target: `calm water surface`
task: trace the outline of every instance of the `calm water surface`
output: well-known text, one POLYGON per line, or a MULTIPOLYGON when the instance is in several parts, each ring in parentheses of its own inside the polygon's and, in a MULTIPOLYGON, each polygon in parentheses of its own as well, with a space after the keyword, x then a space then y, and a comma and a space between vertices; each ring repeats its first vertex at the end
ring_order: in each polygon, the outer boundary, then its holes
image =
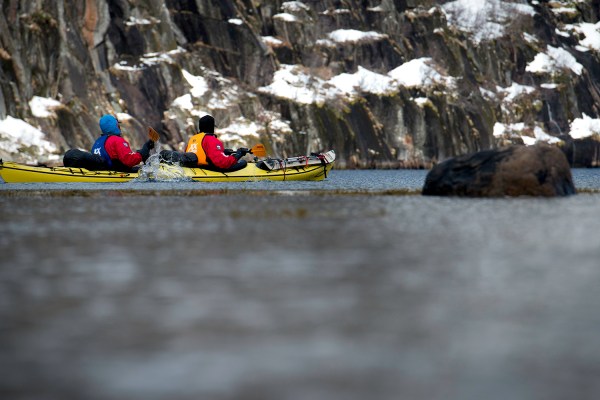
POLYGON ((419 191, 427 171, 333 171, 326 182, 255 182, 235 184, 206 184, 208 191, 197 190, 194 183, 147 183, 84 185, 19 185, 0 184, 0 393, 6 399, 285 399, 503 399, 596 399, 600 394, 600 296, 600 237, 596 220, 600 212, 600 193, 599 170, 574 170, 576 187, 589 190, 576 196, 557 199, 451 199, 397 194, 397 190, 419 191))
MULTIPOLYGON (((333 170, 325 181, 318 182, 304 181, 270 182, 266 181, 248 182, 202 182, 148 182, 108 183, 72 183, 64 184, 58 183, 6 184, 0 184, 0 191, 7 190, 57 190, 165 190, 169 191, 188 190, 256 190, 275 191, 279 190, 292 191, 302 190, 315 191, 365 191, 376 192, 400 190, 404 191, 421 192, 428 170, 333 170)), ((573 169, 572 172, 575 185, 578 189, 587 189, 600 190, 600 169, 573 169)))
POLYGON ((420 191, 423 185, 428 171, 424 170, 356 170, 352 171, 344 170, 339 171, 333 170, 325 181, 297 181, 275 182, 263 181, 245 182, 152 182, 102 183, 40 183, 18 184, 0 184, 0 190, 84 190, 129 190, 133 191, 156 190, 176 191, 195 190, 253 190, 276 191, 280 190, 291 191, 305 190, 314 191, 372 191, 401 190, 420 191))

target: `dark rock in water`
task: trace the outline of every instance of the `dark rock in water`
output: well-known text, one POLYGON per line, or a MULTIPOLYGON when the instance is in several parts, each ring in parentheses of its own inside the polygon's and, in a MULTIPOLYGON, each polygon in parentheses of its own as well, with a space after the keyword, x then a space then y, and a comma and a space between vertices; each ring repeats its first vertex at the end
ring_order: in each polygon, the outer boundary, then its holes
POLYGON ((566 143, 561 147, 565 153, 569 165, 573 168, 581 168, 600 167, 600 141, 595 137, 588 137, 580 139, 573 139, 569 136, 564 136, 560 138, 566 143))
POLYGON ((435 166, 428 174, 422 191, 422 195, 481 197, 526 196, 541 196, 546 197, 571 195, 576 193, 569 165, 565 156, 561 150, 555 147, 544 144, 539 144, 531 147, 519 146, 513 146, 501 149, 482 151, 459 157, 449 159, 435 166))

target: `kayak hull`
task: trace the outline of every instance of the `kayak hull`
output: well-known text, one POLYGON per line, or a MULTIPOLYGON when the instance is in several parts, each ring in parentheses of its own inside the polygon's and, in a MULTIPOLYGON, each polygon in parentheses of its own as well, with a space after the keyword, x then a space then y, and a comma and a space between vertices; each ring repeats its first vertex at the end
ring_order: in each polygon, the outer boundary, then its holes
POLYGON ((333 160, 328 160, 318 164, 297 165, 270 170, 260 169, 256 163, 250 163, 243 169, 231 172, 221 172, 198 168, 186 168, 160 163, 154 173, 146 174, 143 178, 139 172, 91 171, 83 168, 31 166, 13 162, 0 161, 0 177, 7 183, 33 183, 37 182, 52 183, 85 182, 89 183, 96 182, 127 182, 135 179, 163 181, 176 180, 190 180, 202 182, 235 182, 264 180, 277 181, 319 181, 324 179, 333 166, 333 160))

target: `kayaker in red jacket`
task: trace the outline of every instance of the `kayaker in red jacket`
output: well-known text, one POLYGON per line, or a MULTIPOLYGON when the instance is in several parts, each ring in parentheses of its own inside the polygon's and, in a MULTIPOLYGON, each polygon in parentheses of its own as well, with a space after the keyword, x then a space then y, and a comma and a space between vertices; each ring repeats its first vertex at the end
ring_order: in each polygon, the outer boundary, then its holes
POLYGON ((216 136, 214 132, 215 124, 214 118, 208 114, 199 119, 199 131, 196 135, 192 136, 188 142, 185 153, 180 153, 168 151, 161 151, 161 157, 166 160, 173 162, 180 162, 183 166, 190 167, 197 167, 226 172, 227 171, 235 171, 244 168, 248 163, 244 160, 240 159, 249 152, 248 149, 241 148, 234 152, 224 148, 223 144, 216 136))
POLYGON ((150 151, 154 146, 154 141, 148 140, 140 150, 134 151, 131 149, 129 143, 122 137, 119 122, 113 115, 105 115, 100 118, 99 124, 103 134, 97 139, 92 147, 92 153, 101 156, 109 170, 122 171, 132 171, 134 167, 141 162, 145 162, 148 159, 150 151))

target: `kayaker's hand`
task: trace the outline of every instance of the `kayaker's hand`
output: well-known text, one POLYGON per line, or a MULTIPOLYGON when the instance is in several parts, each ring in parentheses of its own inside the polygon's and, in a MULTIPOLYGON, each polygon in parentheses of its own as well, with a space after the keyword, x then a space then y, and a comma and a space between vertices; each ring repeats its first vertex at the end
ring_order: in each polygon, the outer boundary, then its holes
POLYGON ((142 147, 138 152, 139 153, 140 153, 142 157, 142 161, 144 162, 148 159, 150 154, 150 148, 151 150, 154 146, 154 142, 152 140, 148 140, 142 147))
POLYGON ((245 148, 240 148, 235 152, 234 157, 238 160, 244 156, 249 152, 249 149, 245 148))
POLYGON ((232 149, 227 148, 223 150, 224 154, 228 156, 229 155, 231 155, 235 153, 236 152, 232 149))
POLYGON ((149 157, 149 150, 143 148, 137 151, 142 157, 142 161, 145 162, 149 157))

